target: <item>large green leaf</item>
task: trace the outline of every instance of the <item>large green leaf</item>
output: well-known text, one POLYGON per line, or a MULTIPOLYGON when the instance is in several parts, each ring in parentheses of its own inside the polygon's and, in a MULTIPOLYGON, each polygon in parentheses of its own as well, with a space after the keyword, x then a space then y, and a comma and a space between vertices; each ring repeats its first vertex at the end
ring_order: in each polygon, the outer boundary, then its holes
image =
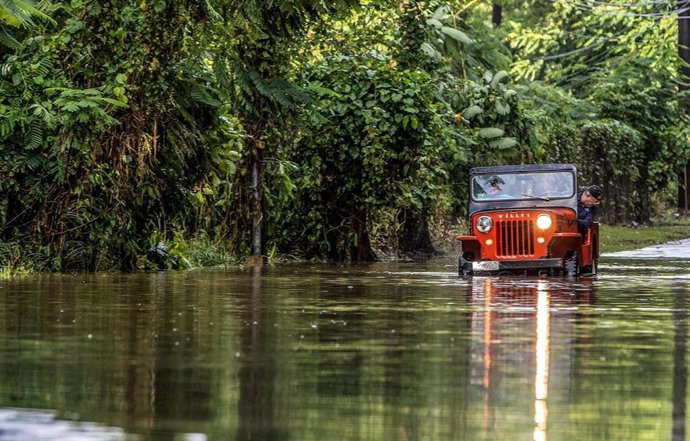
POLYGON ((443 24, 437 19, 433 18, 427 20, 427 24, 431 25, 438 29, 442 29, 443 28, 443 24))
POLYGON ((485 139, 489 139, 496 138, 503 136, 504 132, 504 130, 500 128, 492 127, 488 127, 484 128, 479 129, 479 136, 485 139))
POLYGON ((472 44, 473 40, 463 32, 455 28, 450 27, 446 26, 441 27, 441 32, 459 42, 465 44, 472 44))
POLYGON ((494 87, 504 80, 509 80, 509 76, 507 72, 502 70, 494 74, 493 78, 490 83, 491 86, 494 87))
POLYGON ((506 138, 502 138, 495 140, 489 142, 489 146, 493 148, 501 149, 501 150, 510 148, 515 146, 519 143, 514 138, 510 137, 504 137, 506 138))
POLYGON ((500 115, 508 115, 510 112, 510 107, 508 104, 504 103, 501 101, 497 100, 495 103, 494 108, 495 112, 500 115))
POLYGON ((462 111, 462 116, 468 120, 482 113, 483 113, 483 109, 479 106, 477 105, 473 105, 469 107, 462 111))
POLYGON ((436 20, 440 20, 451 12, 450 8, 446 5, 447 6, 442 6, 436 9, 436 10, 432 16, 432 19, 436 20))
POLYGON ((421 50, 431 58, 436 61, 440 61, 442 58, 442 54, 431 45, 429 43, 425 42, 421 45, 421 50))

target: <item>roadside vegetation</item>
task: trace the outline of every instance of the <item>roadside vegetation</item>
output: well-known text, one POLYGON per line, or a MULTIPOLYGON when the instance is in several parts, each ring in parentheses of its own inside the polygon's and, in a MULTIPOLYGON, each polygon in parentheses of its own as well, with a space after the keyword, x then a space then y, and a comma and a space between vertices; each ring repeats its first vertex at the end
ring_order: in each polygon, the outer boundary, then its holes
POLYGON ((10 0, 0 3, 0 270, 5 271, 94 271, 261 263, 274 258, 370 261, 382 252, 392 256, 431 256, 436 252, 435 230, 455 230, 466 216, 467 172, 474 165, 564 162, 577 164, 580 182, 601 184, 608 201, 599 213, 606 225, 643 225, 677 204, 678 180, 690 156, 690 121, 687 110, 688 67, 678 55, 678 17, 674 1, 589 5, 566 0, 489 2, 378 0, 213 0, 180 2, 168 0, 54 1, 10 0), (155 258, 159 242, 174 259, 155 258))
POLYGON ((655 219, 647 225, 626 226, 608 225, 602 225, 600 231, 600 248, 602 253, 633 250, 679 240, 690 239, 690 217, 684 217, 655 219))

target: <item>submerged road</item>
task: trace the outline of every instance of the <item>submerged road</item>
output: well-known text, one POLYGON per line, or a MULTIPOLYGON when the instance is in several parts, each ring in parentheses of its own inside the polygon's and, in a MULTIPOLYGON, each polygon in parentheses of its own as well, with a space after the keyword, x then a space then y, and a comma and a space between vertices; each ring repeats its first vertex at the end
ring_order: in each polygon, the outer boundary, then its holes
POLYGON ((602 257, 642 258, 673 258, 690 259, 690 239, 685 239, 683 240, 670 242, 651 246, 636 250, 607 253, 602 253, 602 257))
POLYGON ((0 441, 34 440, 120 441, 170 439, 201 441, 358 440, 513 441, 685 440, 690 378, 690 239, 632 251, 604 254, 597 278, 506 276, 461 278, 457 272, 457 254, 422 262, 381 262, 369 265, 292 264, 249 270, 241 268, 123 274, 36 275, 0 281, 0 441))

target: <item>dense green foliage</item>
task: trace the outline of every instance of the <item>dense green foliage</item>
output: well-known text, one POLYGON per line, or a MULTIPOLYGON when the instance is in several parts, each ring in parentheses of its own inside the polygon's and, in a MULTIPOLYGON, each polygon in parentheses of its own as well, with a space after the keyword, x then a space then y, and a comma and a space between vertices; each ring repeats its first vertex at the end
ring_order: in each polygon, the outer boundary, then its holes
POLYGON ((609 3, 598 8, 579 8, 571 2, 555 2, 550 10, 534 15, 539 31, 524 29, 524 23, 510 22, 508 33, 511 44, 520 60, 513 63, 513 73, 520 78, 548 82, 566 91, 581 102, 565 114, 581 133, 581 149, 574 145, 565 150, 579 152, 580 159, 570 161, 583 165, 582 176, 587 182, 598 182, 611 189, 611 203, 604 207, 604 217, 610 221, 624 222, 632 220, 646 223, 652 214, 649 209, 651 194, 675 183, 678 173, 688 158, 690 137, 688 113, 680 104, 687 92, 679 93, 679 85, 689 80, 678 75, 682 61, 676 56, 678 33, 676 15, 667 12, 674 9, 676 3, 670 2, 638 8, 612 8, 609 3), (605 125, 614 132, 608 137, 598 129, 597 143, 590 145, 591 127, 587 122, 608 119, 605 125), (625 135, 629 142, 619 145, 621 126, 618 121, 638 133, 625 135), (633 140, 638 134, 641 141, 633 140))
POLYGON ((275 213, 292 215, 274 220, 281 230, 277 236, 310 254, 329 254, 337 260, 348 256, 363 258, 356 253, 368 251, 358 240, 368 241, 366 226, 371 214, 377 210, 398 208, 407 209, 429 207, 442 194, 447 193, 447 165, 464 159, 465 151, 458 141, 452 109, 434 96, 437 89, 433 76, 423 71, 390 69, 386 57, 371 55, 363 59, 343 56, 336 60, 327 59, 312 68, 305 81, 319 85, 318 104, 303 128, 293 150, 287 152, 289 160, 300 165, 294 200, 287 200, 275 213))
POLYGON ((38 269, 96 269, 104 267, 131 267, 147 237, 172 225, 193 230, 204 217, 190 223, 203 209, 202 193, 207 179, 226 180, 235 152, 232 141, 238 134, 232 119, 222 117, 194 56, 185 44, 193 33, 190 23, 199 20, 206 12, 201 7, 174 2, 155 2, 134 7, 127 2, 71 2, 53 7, 48 13, 57 21, 57 29, 49 28, 40 36, 26 39, 21 48, 5 56, 2 66, 2 118, 0 126, 3 179, 0 183, 2 238, 10 242, 19 239, 25 244, 19 252, 38 269))
POLYGON ((505 163, 572 162, 579 166, 582 182, 600 182, 608 194, 602 216, 609 222, 648 221, 651 197, 676 185, 676 173, 689 157, 689 119, 680 102, 677 49, 673 14, 652 21, 649 17, 606 12, 603 7, 584 12, 563 1, 537 7, 532 2, 504 4, 503 25, 491 28, 489 6, 480 3, 368 1, 260 1, 79 0, 38 3, 28 0, 0 2, 0 120, 0 266, 53 270, 130 269, 144 265, 147 249, 159 241, 202 265, 222 263, 249 254, 288 253, 301 256, 356 260, 373 259, 372 241, 402 252, 433 252, 429 227, 451 223, 465 214, 467 170, 472 166, 505 163))

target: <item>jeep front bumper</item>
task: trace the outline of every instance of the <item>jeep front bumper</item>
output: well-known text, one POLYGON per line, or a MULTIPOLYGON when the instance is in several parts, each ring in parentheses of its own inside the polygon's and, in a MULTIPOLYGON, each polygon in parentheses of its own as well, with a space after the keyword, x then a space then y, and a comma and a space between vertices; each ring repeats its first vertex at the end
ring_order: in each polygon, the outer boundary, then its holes
POLYGON ((472 261, 472 271, 489 272, 507 270, 505 271, 516 270, 541 269, 550 268, 563 268, 565 262, 560 258, 546 258, 542 259, 521 260, 501 261, 472 261))

